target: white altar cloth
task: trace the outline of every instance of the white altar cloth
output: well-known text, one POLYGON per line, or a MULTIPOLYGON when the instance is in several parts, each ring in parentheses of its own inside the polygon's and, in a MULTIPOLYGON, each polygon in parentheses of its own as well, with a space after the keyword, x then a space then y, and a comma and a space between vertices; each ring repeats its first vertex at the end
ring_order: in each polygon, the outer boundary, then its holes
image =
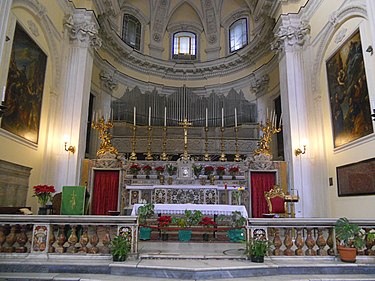
MULTIPOLYGON (((245 206, 241 205, 230 205, 208 204, 154 204, 154 212, 157 214, 184 214, 185 210, 197 210, 201 211, 205 215, 231 215, 235 211, 239 211, 243 217, 248 218, 248 214, 245 206)), ((131 215, 136 217, 138 208, 145 204, 134 204, 131 215)))
POLYGON ((211 185, 128 185, 127 184, 126 189, 134 189, 138 190, 147 189, 207 189, 228 190, 236 190, 240 187, 244 187, 242 185, 240 186, 227 185, 225 188, 225 186, 211 185))

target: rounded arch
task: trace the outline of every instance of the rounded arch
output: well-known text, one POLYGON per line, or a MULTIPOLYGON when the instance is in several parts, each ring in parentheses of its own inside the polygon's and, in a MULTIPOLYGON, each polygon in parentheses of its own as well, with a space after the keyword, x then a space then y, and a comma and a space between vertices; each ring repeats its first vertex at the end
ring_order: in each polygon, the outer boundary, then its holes
POLYGON ((202 25, 203 25, 204 19, 204 17, 200 10, 195 4, 192 0, 184 0, 186 1, 182 1, 174 6, 169 12, 168 15, 168 24, 170 20, 170 19, 175 12, 177 10, 183 5, 186 3, 187 4, 191 6, 192 8, 196 13, 200 19, 202 25))

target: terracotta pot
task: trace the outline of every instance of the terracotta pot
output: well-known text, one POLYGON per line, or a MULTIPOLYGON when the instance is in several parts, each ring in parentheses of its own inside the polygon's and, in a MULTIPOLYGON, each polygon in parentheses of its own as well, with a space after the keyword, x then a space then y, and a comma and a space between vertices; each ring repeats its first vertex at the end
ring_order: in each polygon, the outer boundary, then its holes
POLYGON ((356 248, 345 247, 343 246, 339 246, 337 247, 340 257, 341 261, 345 262, 349 262, 354 263, 356 260, 356 256, 357 252, 356 248))

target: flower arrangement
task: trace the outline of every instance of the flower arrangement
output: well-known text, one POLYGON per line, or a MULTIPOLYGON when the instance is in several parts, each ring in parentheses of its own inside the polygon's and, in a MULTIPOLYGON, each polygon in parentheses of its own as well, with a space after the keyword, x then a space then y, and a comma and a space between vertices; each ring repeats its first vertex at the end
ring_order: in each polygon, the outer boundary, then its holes
POLYGON ((141 169, 141 167, 137 164, 132 164, 129 169, 130 173, 134 175, 137 175, 138 173, 141 169))
POLYGON ((238 174, 239 170, 240 169, 236 166, 233 166, 232 168, 231 166, 228 172, 231 174, 229 175, 236 176, 238 174))
POLYGON ((155 168, 155 170, 157 173, 159 175, 163 173, 165 169, 164 166, 159 166, 155 168))
POLYGON ((158 220, 159 226, 163 228, 163 227, 167 227, 172 221, 172 220, 171 216, 166 215, 158 217, 158 220))
POLYGON ((216 222, 210 217, 203 217, 201 221, 200 220, 199 225, 206 226, 204 227, 216 226, 216 222))
POLYGON ((37 197, 38 201, 41 206, 45 206, 52 198, 52 193, 56 192, 54 186, 42 185, 37 185, 33 187, 34 191, 34 193, 33 197, 37 197))
POLYGON ((221 166, 217 166, 219 167, 216 167, 216 171, 217 175, 222 176, 225 174, 225 167, 221 166))
POLYGON ((198 178, 203 168, 203 166, 201 165, 193 165, 192 169, 193 168, 194 175, 198 178))
POLYGON ((204 169, 204 174, 207 175, 211 175, 213 173, 214 169, 212 166, 205 166, 204 169))
POLYGON ((142 169, 146 175, 149 175, 152 169, 152 167, 150 165, 146 165, 142 167, 142 169))
POLYGON ((166 169, 167 167, 167 171, 170 176, 172 176, 176 173, 177 169, 177 167, 176 167, 171 164, 167 164, 166 169))

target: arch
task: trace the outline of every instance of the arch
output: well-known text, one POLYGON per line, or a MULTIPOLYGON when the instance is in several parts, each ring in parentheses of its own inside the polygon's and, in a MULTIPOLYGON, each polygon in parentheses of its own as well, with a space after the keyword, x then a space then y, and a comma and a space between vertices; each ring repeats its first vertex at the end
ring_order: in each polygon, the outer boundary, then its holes
POLYGON ((192 0, 184 0, 186 1, 182 1, 172 8, 168 14, 168 25, 170 20, 172 16, 175 12, 177 10, 183 5, 186 3, 192 7, 192 8, 196 13, 200 19, 200 20, 203 27, 204 18, 203 14, 200 11, 196 6, 192 0))

